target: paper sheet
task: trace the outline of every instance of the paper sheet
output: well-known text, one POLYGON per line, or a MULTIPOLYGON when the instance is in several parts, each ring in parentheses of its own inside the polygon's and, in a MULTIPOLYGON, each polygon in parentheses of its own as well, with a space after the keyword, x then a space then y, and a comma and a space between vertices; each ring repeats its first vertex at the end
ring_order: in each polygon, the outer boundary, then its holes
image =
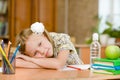
POLYGON ((0 67, 0 72, 2 72, 2 67, 0 67))
POLYGON ((69 70, 86 70, 90 68, 90 64, 85 64, 81 65, 71 65, 65 66, 62 70, 61 68, 62 71, 69 70))

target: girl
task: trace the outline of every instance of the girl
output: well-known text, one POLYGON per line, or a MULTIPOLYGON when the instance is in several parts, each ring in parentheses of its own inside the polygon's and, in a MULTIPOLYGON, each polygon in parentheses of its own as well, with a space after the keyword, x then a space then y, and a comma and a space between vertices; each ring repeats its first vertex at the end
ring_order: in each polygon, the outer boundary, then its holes
POLYGON ((55 32, 48 33, 46 29, 45 29, 43 24, 38 22, 37 22, 33 24, 32 23, 31 28, 23 30, 16 38, 17 44, 21 44, 21 46, 19 50, 20 52, 21 53, 17 55, 16 60, 16 65, 17 67, 30 68, 43 68, 58 69, 62 68, 66 65, 75 64, 82 64, 82 62, 79 58, 75 49, 74 46, 70 40, 70 38, 67 34, 59 33, 53 33, 55 32))

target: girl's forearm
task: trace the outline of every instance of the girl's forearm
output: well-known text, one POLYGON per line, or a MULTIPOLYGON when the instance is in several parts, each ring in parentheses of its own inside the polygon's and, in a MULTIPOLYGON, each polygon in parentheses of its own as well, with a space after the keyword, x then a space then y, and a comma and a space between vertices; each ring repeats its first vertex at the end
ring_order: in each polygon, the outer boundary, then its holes
POLYGON ((69 50, 61 50, 63 51, 59 52, 58 56, 55 58, 40 58, 36 59, 38 58, 33 58, 29 59, 30 61, 36 64, 45 68, 58 69, 63 68, 65 65, 69 54, 69 50))
MULTIPOLYGON (((20 55, 18 56, 18 60, 20 58, 23 59, 24 61, 31 62, 31 63, 24 63, 25 66, 25 68, 26 66, 31 66, 31 67, 42 67, 43 68, 59 69, 65 66, 65 63, 66 63, 69 54, 69 50, 63 50, 63 51, 59 52, 59 55, 56 58, 34 58, 34 57, 30 57, 25 55, 20 55), (33 65, 31 63, 33 63, 33 65), (32 65, 32 66, 31 65, 32 65), (37 66, 36 66, 37 65, 37 66)), ((22 64, 23 65, 23 64, 22 64)))
POLYGON ((24 59, 16 59, 16 67, 29 68, 42 68, 40 66, 31 62, 23 60, 24 59))
POLYGON ((51 58, 42 58, 38 59, 32 58, 31 61, 32 62, 36 64, 45 68, 58 69, 62 68, 65 64, 60 64, 63 63, 58 60, 59 59, 51 58))

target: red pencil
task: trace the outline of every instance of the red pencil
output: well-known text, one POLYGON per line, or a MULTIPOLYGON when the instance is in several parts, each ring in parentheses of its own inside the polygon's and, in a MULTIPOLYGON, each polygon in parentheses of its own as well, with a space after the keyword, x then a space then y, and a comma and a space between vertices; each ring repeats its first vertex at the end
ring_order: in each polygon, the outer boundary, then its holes
POLYGON ((67 65, 69 66, 66 67, 72 68, 77 70, 81 70, 82 69, 72 66, 67 65))

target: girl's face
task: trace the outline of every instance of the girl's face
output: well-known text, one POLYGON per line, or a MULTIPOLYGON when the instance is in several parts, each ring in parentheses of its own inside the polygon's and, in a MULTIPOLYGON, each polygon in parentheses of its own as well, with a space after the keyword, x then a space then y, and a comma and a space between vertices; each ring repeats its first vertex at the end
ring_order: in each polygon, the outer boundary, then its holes
POLYGON ((53 55, 53 49, 52 45, 46 37, 46 35, 45 37, 42 33, 42 35, 37 34, 33 34, 29 36, 28 39, 25 44, 26 44, 25 49, 25 54, 32 57, 39 57, 37 58, 41 57, 39 58, 52 57, 53 55))

